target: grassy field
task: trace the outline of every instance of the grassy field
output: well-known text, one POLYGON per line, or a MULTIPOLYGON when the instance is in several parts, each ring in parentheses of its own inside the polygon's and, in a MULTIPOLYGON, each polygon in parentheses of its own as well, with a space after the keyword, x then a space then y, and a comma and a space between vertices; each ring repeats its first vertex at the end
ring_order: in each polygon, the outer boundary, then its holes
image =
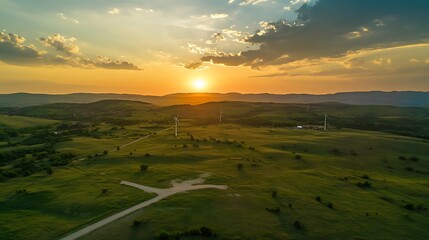
POLYGON ((0 115, 0 126, 3 125, 7 127, 14 128, 26 128, 42 126, 51 125, 57 123, 58 121, 46 119, 29 117, 15 116, 0 115))
MULTIPOLYGON (((175 195, 112 223, 84 237, 83 239, 155 239, 163 229, 171 233, 178 231, 183 232, 195 227, 207 226, 215 231, 220 239, 429 239, 427 224, 429 220, 428 204, 429 200, 429 142, 424 140, 376 132, 343 129, 326 132, 285 128, 251 127, 231 124, 199 126, 184 123, 179 137, 175 138, 172 131, 154 135, 135 144, 100 157, 75 162, 65 167, 55 169, 53 175, 41 173, 0 183, 0 239, 55 239, 75 229, 108 215, 146 200, 154 196, 133 188, 119 185, 121 179, 154 187, 167 188, 172 179, 192 179, 204 172, 211 174, 206 183, 228 185, 228 190, 201 190, 175 195), (143 173, 139 172, 141 163, 148 165, 149 169, 143 173), (297 220, 302 225, 301 229, 294 226, 297 220), (140 221, 141 225, 133 226, 134 220, 140 221), (24 188, 28 193, 15 193, 24 188), (277 191, 277 197, 272 197, 273 191, 277 191), (279 208, 280 212, 266 210, 279 208), (365 187, 365 182, 371 183, 370 187, 365 187), (102 189, 107 189, 107 193, 102 193, 102 189)), ((79 158, 120 145, 138 137, 131 134, 138 129, 144 133, 154 130, 131 126, 118 130, 116 139, 111 137, 98 139, 81 137, 56 145, 55 149, 74 152, 79 158)))

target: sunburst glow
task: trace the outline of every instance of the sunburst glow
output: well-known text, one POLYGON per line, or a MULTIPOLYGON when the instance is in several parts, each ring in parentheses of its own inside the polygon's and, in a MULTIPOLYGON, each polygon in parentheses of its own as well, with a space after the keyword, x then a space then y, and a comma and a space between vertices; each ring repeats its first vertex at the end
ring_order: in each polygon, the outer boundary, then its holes
POLYGON ((193 86, 195 89, 200 91, 205 89, 207 85, 205 80, 201 79, 198 79, 193 82, 193 86))

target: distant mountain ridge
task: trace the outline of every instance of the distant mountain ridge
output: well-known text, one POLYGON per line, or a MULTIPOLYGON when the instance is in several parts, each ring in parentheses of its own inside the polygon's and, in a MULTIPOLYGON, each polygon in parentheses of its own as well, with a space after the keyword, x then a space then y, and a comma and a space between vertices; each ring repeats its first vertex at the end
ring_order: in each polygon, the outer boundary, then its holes
POLYGON ((222 94, 220 93, 178 93, 162 96, 127 94, 123 94, 103 93, 99 94, 93 93, 51 94, 38 94, 24 93, 0 94, 0 107, 23 107, 54 103, 89 103, 104 100, 126 100, 146 102, 162 106, 185 104, 200 104, 209 102, 228 101, 259 102, 288 103, 311 103, 334 102, 356 105, 388 105, 406 107, 429 107, 429 92, 407 91, 381 92, 383 91, 371 91, 367 92, 343 92, 331 94, 318 95, 308 94, 271 94, 267 93, 253 94, 229 93, 222 94))

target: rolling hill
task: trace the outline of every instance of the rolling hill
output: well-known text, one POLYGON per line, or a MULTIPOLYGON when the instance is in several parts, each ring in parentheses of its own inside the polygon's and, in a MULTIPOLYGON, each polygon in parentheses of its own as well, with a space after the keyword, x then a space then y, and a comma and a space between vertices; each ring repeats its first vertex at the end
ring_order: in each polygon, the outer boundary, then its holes
POLYGON ((146 102, 162 106, 185 104, 200 104, 209 102, 226 101, 261 102, 288 103, 308 103, 335 102, 356 105, 387 105, 409 107, 429 107, 429 92, 403 91, 405 92, 387 92, 373 91, 371 92, 348 92, 322 95, 300 94, 270 94, 266 93, 258 94, 251 94, 229 93, 224 94, 218 93, 178 93, 161 96, 123 94, 109 94, 77 93, 61 95, 35 94, 26 93, 0 94, 0 107, 21 107, 55 103, 87 103, 110 99, 113 100, 126 100, 146 102))

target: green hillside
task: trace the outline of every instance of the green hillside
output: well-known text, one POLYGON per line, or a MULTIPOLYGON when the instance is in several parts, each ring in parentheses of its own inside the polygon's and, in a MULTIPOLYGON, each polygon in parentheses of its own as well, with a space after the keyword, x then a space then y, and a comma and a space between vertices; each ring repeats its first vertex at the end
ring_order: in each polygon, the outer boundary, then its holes
MULTIPOLYGON (((418 135, 427 131, 427 109, 378 106, 357 106, 333 103, 315 104, 287 104, 226 102, 158 107, 146 103, 123 101, 103 101, 90 104, 57 104, 15 109, 3 109, 6 113, 50 118, 47 125, 10 126, 2 128, 3 139, 0 143, 0 239, 57 239, 103 218, 155 197, 136 188, 120 185, 122 180, 158 188, 168 188, 173 179, 193 179, 207 172, 206 184, 228 185, 228 190, 208 189, 182 193, 174 195, 102 227, 80 239, 176 239, 205 239, 201 234, 201 228, 215 232, 218 239, 399 239, 429 239, 426 227, 429 217, 429 142, 425 139, 387 133, 396 131, 404 135, 418 135), (172 116, 180 117, 179 136, 174 138, 172 116), (328 114, 328 131, 322 131, 324 114, 328 114), (219 123, 219 111, 223 112, 222 123, 219 123), (297 129, 296 125, 303 125, 305 129, 297 129), (378 131, 361 130, 366 128, 378 131)), ((17 117, 17 119, 34 119, 27 117, 17 117)))
MULTIPOLYGON (((1 239, 54 239, 81 225, 148 199, 150 195, 135 189, 119 185, 120 180, 125 180, 156 187, 168 187, 170 179, 191 179, 204 172, 211 173, 207 183, 228 185, 229 189, 222 192, 218 190, 203 190, 174 196, 87 235, 84 239, 154 239, 162 229, 169 232, 186 231, 193 227, 208 226, 215 231, 221 239, 306 239, 310 238, 327 239, 397 239, 398 234, 409 239, 425 239, 429 237, 425 227, 429 217, 427 202, 429 198, 429 160, 428 143, 421 140, 374 132, 343 130, 324 132, 309 130, 290 130, 282 128, 255 128, 228 124, 214 126, 183 126, 179 137, 175 138, 171 131, 155 135, 149 139, 104 156, 75 162, 67 167, 55 168, 52 175, 42 173, 1 183, 0 224, 1 239), (149 170, 144 173, 138 172, 141 164, 149 165, 149 170), (302 230, 294 227, 295 220, 302 224, 302 230), (132 228, 134 219, 143 224, 132 228), (270 212, 265 209, 278 209, 280 213, 270 212), (15 193, 24 188, 27 193, 15 193), (277 197, 272 196, 273 191, 277 191, 277 197), (101 189, 109 189, 105 195, 101 189), (25 224, 20 220, 26 218, 25 224)), ((103 137, 98 140, 76 138, 69 143, 55 145, 57 151, 72 151, 80 158, 101 150, 91 146, 89 141, 109 149, 119 144, 120 140, 103 137)), ((134 131, 137 126, 123 129, 124 134, 134 131)))

